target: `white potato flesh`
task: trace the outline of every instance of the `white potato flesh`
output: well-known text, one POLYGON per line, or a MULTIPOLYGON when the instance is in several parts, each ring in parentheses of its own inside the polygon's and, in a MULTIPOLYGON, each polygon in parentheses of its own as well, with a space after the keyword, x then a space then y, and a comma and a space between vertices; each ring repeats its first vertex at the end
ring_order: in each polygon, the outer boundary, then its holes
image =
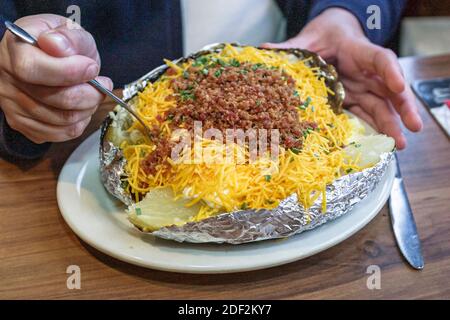
POLYGON ((379 162, 381 154, 393 151, 395 147, 395 143, 394 139, 383 134, 367 134, 367 131, 375 133, 374 130, 357 118, 353 116, 349 121, 350 121, 352 128, 352 133, 347 142, 347 146, 345 148, 345 152, 353 159, 360 159, 356 162, 358 166, 365 168, 373 166, 379 162))
POLYGON ((144 231, 155 231, 165 226, 176 225, 182 225, 191 219, 194 215, 198 213, 200 206, 196 205, 189 207, 185 207, 189 200, 183 199, 174 201, 174 193, 168 188, 158 188, 148 192, 140 202, 132 205, 128 208, 128 219, 135 225, 144 231))

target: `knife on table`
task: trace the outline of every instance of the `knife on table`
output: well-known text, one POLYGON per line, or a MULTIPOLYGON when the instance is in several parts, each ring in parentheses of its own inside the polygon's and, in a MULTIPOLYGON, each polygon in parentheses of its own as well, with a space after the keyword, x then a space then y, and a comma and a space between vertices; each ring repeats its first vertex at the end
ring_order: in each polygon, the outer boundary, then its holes
POLYGON ((415 269, 419 270, 423 269, 424 265, 420 240, 412 211, 410 205, 403 181, 400 169, 398 157, 395 154, 396 170, 395 177, 389 200, 389 210, 393 229, 396 240, 401 252, 410 265, 415 269))

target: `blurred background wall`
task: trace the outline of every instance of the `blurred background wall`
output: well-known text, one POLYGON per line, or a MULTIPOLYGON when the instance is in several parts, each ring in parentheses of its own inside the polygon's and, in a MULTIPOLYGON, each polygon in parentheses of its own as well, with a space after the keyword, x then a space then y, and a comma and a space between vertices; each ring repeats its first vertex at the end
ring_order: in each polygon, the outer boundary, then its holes
POLYGON ((398 52, 400 56, 404 56, 419 55, 423 56, 450 53, 450 0, 409 0, 400 29, 397 45, 398 52))

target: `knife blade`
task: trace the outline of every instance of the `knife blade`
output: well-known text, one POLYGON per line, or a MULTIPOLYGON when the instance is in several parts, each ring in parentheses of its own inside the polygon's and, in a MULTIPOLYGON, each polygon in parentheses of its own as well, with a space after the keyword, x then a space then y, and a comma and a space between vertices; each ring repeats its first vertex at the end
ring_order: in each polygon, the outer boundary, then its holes
POLYGON ((401 252, 410 265, 415 269, 420 270, 424 268, 424 263, 421 246, 420 238, 418 234, 416 225, 403 181, 400 169, 398 157, 395 154, 396 170, 395 177, 389 200, 389 210, 393 229, 396 240, 401 252))

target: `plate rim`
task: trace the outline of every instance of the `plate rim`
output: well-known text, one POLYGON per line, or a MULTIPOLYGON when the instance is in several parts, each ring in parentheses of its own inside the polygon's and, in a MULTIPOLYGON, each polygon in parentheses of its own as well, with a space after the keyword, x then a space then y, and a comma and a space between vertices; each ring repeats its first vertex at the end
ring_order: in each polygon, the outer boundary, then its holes
MULTIPOLYGON (((376 204, 365 217, 357 222, 351 229, 347 229, 338 235, 318 245, 312 250, 306 253, 294 255, 287 258, 283 256, 278 257, 274 255, 272 260, 268 262, 247 263, 245 266, 232 266, 227 269, 221 269, 214 266, 186 266, 181 270, 179 266, 169 261, 162 263, 158 261, 149 261, 141 259, 126 253, 122 253, 111 250, 105 245, 94 240, 73 221, 70 218, 70 209, 67 209, 64 201, 67 185, 67 181, 63 181, 69 164, 78 156, 78 152, 84 148, 88 147, 95 138, 100 136, 100 130, 97 130, 87 137, 72 153, 65 162, 58 176, 56 191, 57 204, 62 217, 72 231, 84 242, 101 252, 105 254, 121 261, 142 267, 171 272, 198 274, 216 274, 245 272, 270 268, 290 263, 307 258, 330 248, 346 240, 363 228, 377 216, 389 198, 390 192, 394 178, 394 163, 395 159, 391 162, 386 173, 386 189, 379 198, 383 199, 376 204)), ((382 184, 378 184, 376 188, 381 188, 382 184)), ((335 221, 333 220, 324 225, 327 225, 335 221)), ((193 244, 201 246, 204 244, 193 244)), ((240 246, 238 245, 228 245, 231 246, 240 246)))

